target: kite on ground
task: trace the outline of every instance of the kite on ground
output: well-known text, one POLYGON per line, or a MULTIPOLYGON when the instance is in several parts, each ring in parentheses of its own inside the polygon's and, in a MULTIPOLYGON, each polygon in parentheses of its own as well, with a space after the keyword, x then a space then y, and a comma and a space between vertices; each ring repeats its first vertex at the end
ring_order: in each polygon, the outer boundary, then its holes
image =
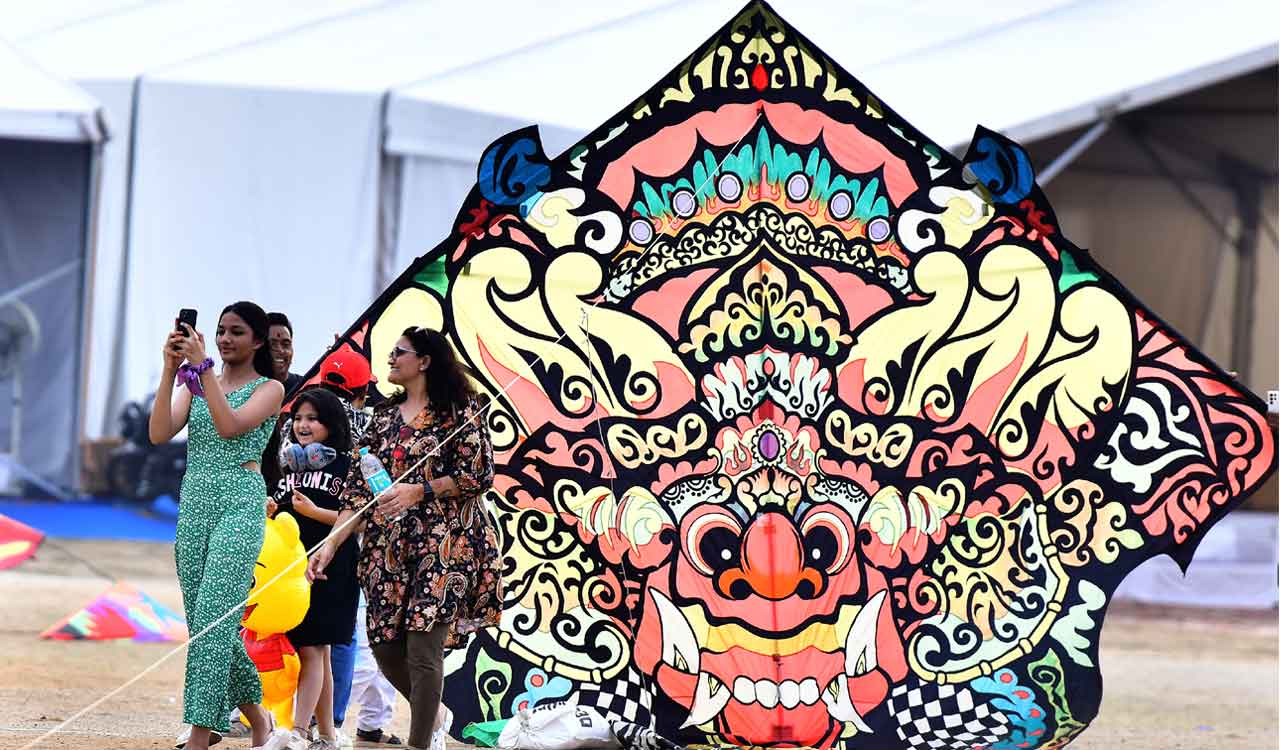
POLYGON ((41 633, 41 639, 66 640, 91 640, 130 639, 140 642, 181 642, 187 640, 188 632, 184 618, 130 584, 118 581, 89 603, 41 633))
POLYGON ((453 730, 566 697, 688 744, 881 748, 1062 748, 1096 717, 1102 696, 1097 647, 1108 598, 1128 571, 1157 554, 1170 554, 1185 567, 1203 534, 1274 470, 1275 438, 1260 400, 1186 342, 1063 234, 1022 147, 980 127, 963 161, 930 141, 761 2, 751 3, 653 88, 555 160, 544 156, 534 127, 513 133, 483 153, 478 182, 447 239, 412 265, 350 328, 339 343, 367 356, 387 384, 384 356, 409 324, 443 329, 495 406, 487 416, 499 462, 491 504, 506 563, 504 620, 449 657, 445 700, 456 716, 453 730))
POLYGON ((34 555, 45 536, 42 532, 6 516, 0 514, 0 570, 12 568, 34 555))

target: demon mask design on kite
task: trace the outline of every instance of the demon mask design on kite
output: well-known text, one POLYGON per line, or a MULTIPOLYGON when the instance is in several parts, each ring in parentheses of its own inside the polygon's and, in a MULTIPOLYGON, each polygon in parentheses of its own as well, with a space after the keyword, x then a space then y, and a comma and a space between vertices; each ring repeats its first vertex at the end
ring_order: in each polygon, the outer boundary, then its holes
POLYGON ((522 707, 570 697, 685 741, 771 746, 1059 748, 1079 734, 1099 709, 1097 649, 1106 601, 1128 570, 1164 552, 1187 564, 1202 533, 1262 482, 1274 465, 1274 440, 1260 401, 1186 343, 1062 235, 1021 147, 981 128, 962 163, 925 138, 761 3, 752 3, 659 84, 558 159, 545 158, 533 127, 497 142, 483 155, 478 183, 447 240, 415 263, 350 330, 342 343, 364 353, 386 351, 409 323, 445 329, 494 404, 488 418, 501 464, 491 502, 506 558, 504 623, 450 656, 446 697, 457 723, 506 717, 522 707))

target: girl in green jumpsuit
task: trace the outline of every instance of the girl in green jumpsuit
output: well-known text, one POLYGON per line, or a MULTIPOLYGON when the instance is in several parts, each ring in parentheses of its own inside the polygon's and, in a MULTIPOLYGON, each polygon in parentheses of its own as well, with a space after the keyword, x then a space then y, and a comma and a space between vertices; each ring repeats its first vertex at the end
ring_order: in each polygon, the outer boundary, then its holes
POLYGON ((259 705, 262 697, 259 676, 238 635, 240 611, 213 623, 243 602, 249 593, 264 532, 266 491, 259 465, 284 395, 281 384, 269 378, 272 372, 265 311, 251 302, 238 302, 224 309, 218 321, 216 342, 224 366, 217 377, 205 353, 203 336, 188 326, 169 335, 164 346, 164 370, 150 417, 150 438, 155 445, 168 441, 186 425, 189 431, 187 467, 182 486, 175 547, 176 564, 190 635, 184 693, 184 721, 192 725, 187 750, 207 750, 211 730, 227 732, 231 707, 237 706, 252 725, 254 747, 274 750, 288 740, 287 732, 273 730, 270 714, 259 705), (175 376, 182 385, 174 396, 175 376))

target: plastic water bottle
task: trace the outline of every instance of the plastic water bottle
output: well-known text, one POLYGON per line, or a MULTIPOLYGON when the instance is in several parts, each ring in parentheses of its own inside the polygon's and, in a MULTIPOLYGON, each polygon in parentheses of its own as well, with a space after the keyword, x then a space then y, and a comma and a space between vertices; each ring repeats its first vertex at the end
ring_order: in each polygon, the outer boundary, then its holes
POLYGON ((377 457, 369 452, 368 447, 362 447, 359 452, 359 464, 361 473, 371 492, 375 497, 387 489, 392 485, 392 481, 388 473, 377 457))

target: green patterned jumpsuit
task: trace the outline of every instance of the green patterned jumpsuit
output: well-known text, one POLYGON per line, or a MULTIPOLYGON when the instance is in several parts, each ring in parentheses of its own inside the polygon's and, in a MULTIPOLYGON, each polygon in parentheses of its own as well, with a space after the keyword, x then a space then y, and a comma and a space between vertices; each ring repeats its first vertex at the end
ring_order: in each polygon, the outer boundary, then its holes
MULTIPOLYGON (((233 706, 262 702, 261 684, 256 667, 249 658, 239 636, 240 612, 225 618, 208 632, 197 638, 212 622, 245 600, 251 588, 256 562, 264 538, 266 488, 261 474, 243 467, 246 462, 260 462, 275 421, 271 418, 249 432, 228 441, 217 434, 205 398, 193 396, 188 419, 188 461, 182 487, 175 546, 176 565, 191 642, 187 656, 183 716, 186 723, 225 732, 229 730, 229 713, 233 706)), ((231 408, 239 409, 266 378, 259 378, 226 395, 231 408)))

